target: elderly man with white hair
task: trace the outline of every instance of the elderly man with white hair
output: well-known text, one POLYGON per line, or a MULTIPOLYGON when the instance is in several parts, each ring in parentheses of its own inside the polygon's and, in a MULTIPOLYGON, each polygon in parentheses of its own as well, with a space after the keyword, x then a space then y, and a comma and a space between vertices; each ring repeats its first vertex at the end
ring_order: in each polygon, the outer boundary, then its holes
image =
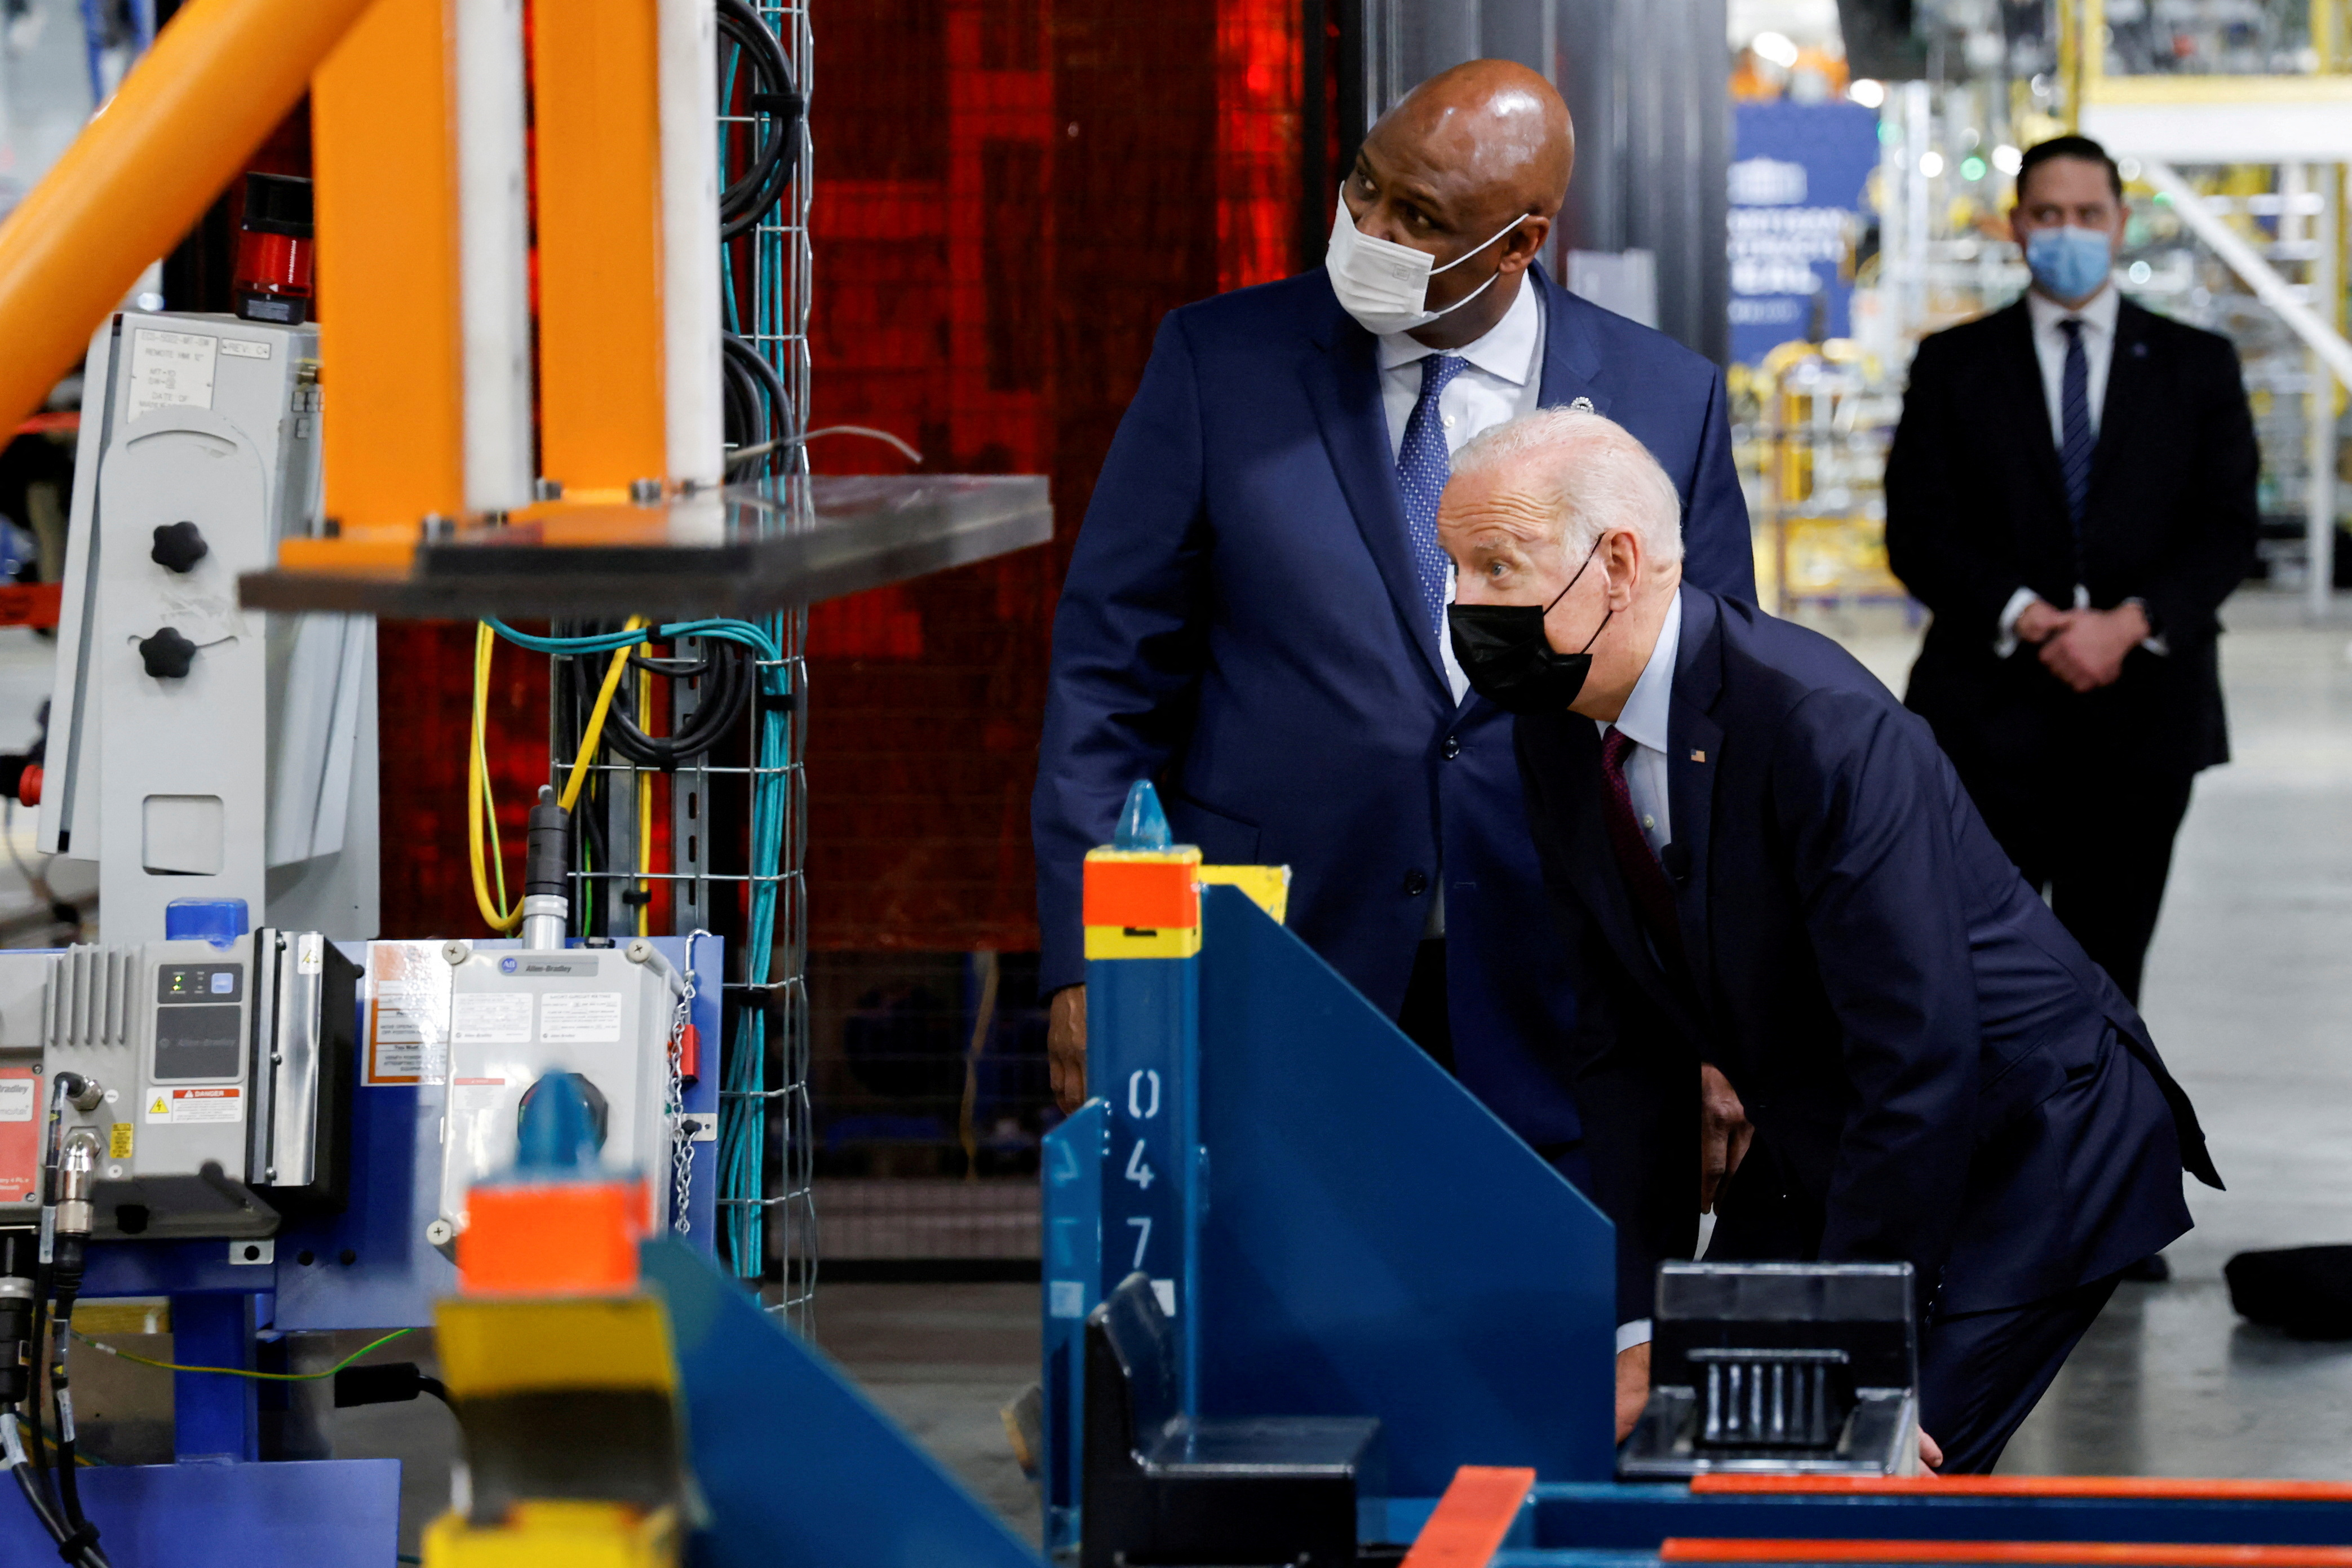
POLYGON ((2130 1265, 2189 1229, 2180 1171, 2219 1186, 2193 1109, 2162 1064, 2139 1016, 2022 880, 1989 833, 1926 725, 1832 641, 1680 581, 1675 489, 1639 442, 1604 416, 1552 409, 1492 430, 1456 454, 1438 529, 1459 575, 1451 636, 1472 684, 1511 713, 1535 841, 1583 1002, 1570 1056, 1598 1200, 1619 1226, 1619 1435, 1647 1397, 1649 1316, 1656 1263, 1694 1254, 1703 1211, 1716 1214, 1708 1258, 1910 1262, 1921 1326, 1923 1454, 1951 1473, 1986 1473, 2130 1265))

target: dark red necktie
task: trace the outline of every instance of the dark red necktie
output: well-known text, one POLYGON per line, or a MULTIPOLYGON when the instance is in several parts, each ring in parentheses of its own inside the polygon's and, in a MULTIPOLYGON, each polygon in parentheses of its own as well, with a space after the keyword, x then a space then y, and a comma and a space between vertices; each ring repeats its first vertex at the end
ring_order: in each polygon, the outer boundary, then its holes
POLYGON ((1610 840, 1633 909, 1670 972, 1680 969, 1684 956, 1673 892, 1661 865, 1648 846, 1632 802, 1623 766, 1638 743, 1612 726, 1606 731, 1603 743, 1604 816, 1610 840))

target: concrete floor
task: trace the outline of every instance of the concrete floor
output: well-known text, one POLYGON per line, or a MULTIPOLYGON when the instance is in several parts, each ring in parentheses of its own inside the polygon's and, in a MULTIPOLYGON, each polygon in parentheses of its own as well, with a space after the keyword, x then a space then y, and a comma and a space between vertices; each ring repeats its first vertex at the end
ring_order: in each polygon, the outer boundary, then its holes
POLYGON ((2352 619, 2340 609, 2332 628, 2305 626, 2292 603, 2243 594, 2229 606, 2223 656, 2235 762, 2201 776, 2182 835, 2145 986, 2145 1011, 2157 1044, 2198 1105, 2228 1192, 2187 1186, 2197 1228, 2169 1250, 2171 1284, 2124 1287, 2021 1435, 2003 1468, 2019 1472, 2352 1478, 2352 1345, 2300 1343, 2239 1321, 2230 1310, 2221 1267, 2239 1250, 2352 1240, 2352 1052, 2347 1047, 2346 999, 2352 992, 2352 619))

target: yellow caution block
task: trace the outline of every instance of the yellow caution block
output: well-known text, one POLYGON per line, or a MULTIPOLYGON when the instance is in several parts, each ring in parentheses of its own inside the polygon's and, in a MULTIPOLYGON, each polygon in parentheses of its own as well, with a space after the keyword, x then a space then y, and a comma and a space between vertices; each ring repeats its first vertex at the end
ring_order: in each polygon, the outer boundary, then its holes
POLYGON ((675 1391, 677 1383, 667 1315, 659 1301, 649 1296, 624 1297, 452 1298, 436 1304, 436 1341, 444 1381, 457 1400, 569 1389, 675 1391))
POLYGON ((1230 885, 1238 888, 1278 924, 1285 921, 1291 873, 1288 866, 1202 866, 1197 873, 1202 885, 1230 885))
POLYGON ((621 1504, 572 1500, 539 1500, 518 1503, 501 1525, 474 1525, 455 1512, 443 1515, 427 1527, 421 1547, 425 1568, 674 1568, 680 1561, 680 1534, 674 1511, 666 1508, 648 1515, 621 1504))
POLYGON ((1136 851, 1097 848, 1087 855, 1083 889, 1083 915, 1087 959, 1184 958, 1197 954, 1201 946, 1200 888, 1209 885, 1231 885, 1239 889, 1277 922, 1285 921, 1291 870, 1286 866, 1207 866, 1196 847, 1178 846, 1167 850, 1136 851))

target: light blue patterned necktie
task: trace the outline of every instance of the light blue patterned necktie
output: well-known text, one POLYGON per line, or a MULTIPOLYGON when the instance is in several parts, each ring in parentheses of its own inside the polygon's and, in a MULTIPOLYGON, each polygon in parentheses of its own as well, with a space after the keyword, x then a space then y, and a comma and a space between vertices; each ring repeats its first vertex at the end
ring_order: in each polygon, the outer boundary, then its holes
POLYGON ((1444 387, 1468 365, 1461 356, 1433 354, 1423 359, 1422 386, 1401 444, 1397 460, 1397 472, 1409 527, 1409 536, 1423 596, 1433 628, 1443 637, 1448 560, 1438 542, 1436 521, 1440 495, 1450 475, 1450 456, 1439 405, 1444 387))

